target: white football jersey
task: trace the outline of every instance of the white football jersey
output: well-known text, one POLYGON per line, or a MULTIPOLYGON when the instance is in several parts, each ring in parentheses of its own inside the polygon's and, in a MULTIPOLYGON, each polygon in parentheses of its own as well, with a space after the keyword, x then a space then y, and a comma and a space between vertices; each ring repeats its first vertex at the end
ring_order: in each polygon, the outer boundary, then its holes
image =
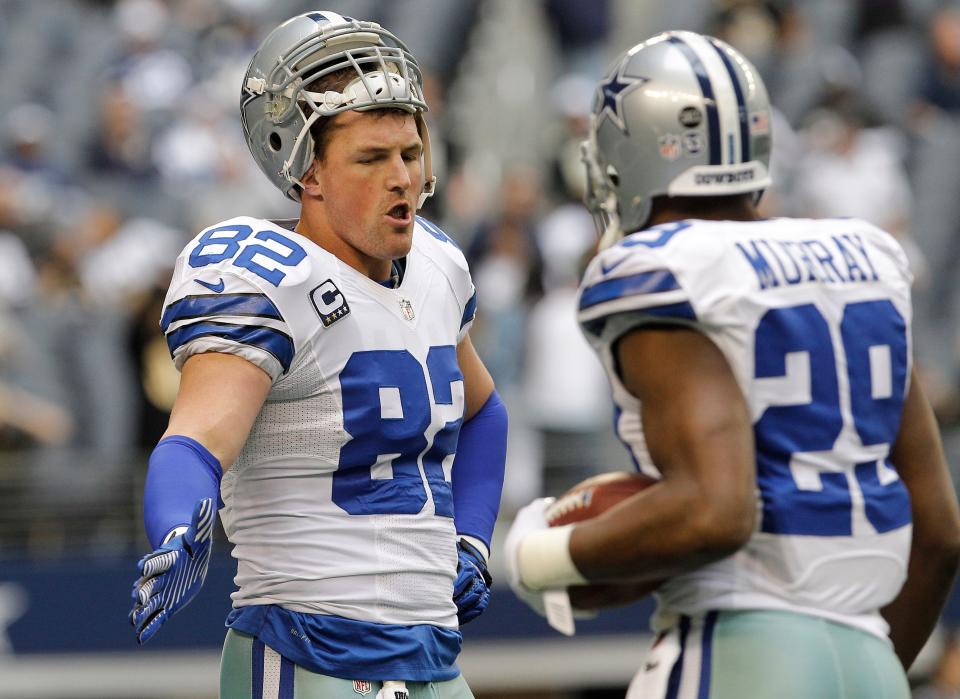
POLYGON ((470 327, 475 309, 475 292, 462 252, 433 224, 418 218, 402 281, 392 289, 366 277, 304 237, 273 222, 241 216, 209 228, 188 244, 178 259, 161 322, 177 367, 194 354, 213 351, 238 355, 258 365, 273 378, 273 386, 238 459, 225 474, 221 486, 223 524, 238 563, 233 607, 271 603, 298 612, 327 614, 376 623, 458 626, 452 592, 457 562, 450 471, 464 409, 463 381, 455 349, 470 327))
POLYGON ((615 367, 612 344, 627 331, 649 323, 681 323, 700 330, 722 350, 746 398, 754 425, 759 501, 756 530, 746 546, 730 557, 669 580, 659 591, 660 613, 694 614, 715 609, 781 609, 820 615, 885 636, 887 628, 877 610, 896 597, 905 579, 911 539, 910 497, 888 458, 898 430, 911 367, 911 277, 903 251, 890 235, 861 220, 776 219, 756 222, 682 221, 634 233, 596 257, 586 271, 579 298, 579 322, 604 363, 613 388, 617 431, 642 473, 660 476, 646 449, 639 402, 623 387, 615 367))

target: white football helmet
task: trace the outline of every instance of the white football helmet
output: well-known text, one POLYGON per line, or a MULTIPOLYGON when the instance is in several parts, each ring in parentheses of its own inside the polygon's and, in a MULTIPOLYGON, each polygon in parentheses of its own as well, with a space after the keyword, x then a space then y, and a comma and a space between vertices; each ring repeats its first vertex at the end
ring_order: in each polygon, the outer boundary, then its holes
POLYGON ((432 173, 429 136, 423 114, 428 109, 423 96, 421 71, 414 57, 399 39, 376 23, 357 20, 327 11, 316 11, 293 17, 274 29, 266 38, 250 62, 243 80, 241 99, 242 126, 249 150, 262 171, 288 198, 299 201, 303 176, 313 162, 315 145, 309 129, 319 117, 329 117, 344 111, 395 108, 406 110, 416 116, 418 130, 424 144, 423 164, 424 186, 419 205, 434 192, 435 180, 432 173), (341 91, 312 92, 307 89, 319 78, 344 69, 353 69, 357 76, 341 91))
POLYGON ((627 233, 642 229, 650 216, 653 196, 715 196, 757 192, 757 199, 770 184, 769 168, 771 114, 766 89, 756 69, 742 54, 720 40, 688 31, 663 32, 623 53, 596 91, 588 139, 580 146, 588 177, 586 203, 601 227, 601 248, 611 245, 627 233))

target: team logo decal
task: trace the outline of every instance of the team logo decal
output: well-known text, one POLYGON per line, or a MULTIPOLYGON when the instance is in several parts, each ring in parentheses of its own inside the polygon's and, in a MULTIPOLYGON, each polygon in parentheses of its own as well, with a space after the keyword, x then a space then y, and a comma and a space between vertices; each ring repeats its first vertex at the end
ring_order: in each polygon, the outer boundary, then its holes
POLYGON ((399 301, 400 308, 404 319, 408 321, 413 321, 415 317, 414 309, 411 303, 408 299, 402 298, 399 301))
POLYGON ((690 156, 695 156, 701 153, 703 149, 703 139, 701 133, 698 131, 689 131, 684 133, 682 141, 684 154, 690 156))
POLYGON ((356 693, 364 696, 372 691, 372 685, 370 681, 362 680, 353 680, 353 688, 356 693))
POLYGON ((324 326, 328 327, 341 318, 349 314, 350 310, 345 298, 331 280, 327 280, 310 292, 311 300, 324 326))
POLYGON ((696 106, 689 106, 682 108, 678 115, 678 119, 681 125, 688 128, 693 128, 699 125, 702 121, 702 113, 696 106))
POLYGON ((768 112, 757 112, 750 114, 749 123, 749 130, 751 135, 760 135, 769 133, 770 129, 770 122, 768 112))
POLYGON ((681 140, 676 134, 664 134, 658 138, 659 154, 663 159, 671 161, 675 160, 680 157, 681 149, 681 140))
POLYGON ((625 64, 621 64, 600 85, 597 90, 594 102, 594 111, 597 115, 597 122, 598 126, 606 115, 623 133, 629 133, 624 120, 623 105, 623 98, 633 90, 650 80, 647 78, 624 75, 625 64))

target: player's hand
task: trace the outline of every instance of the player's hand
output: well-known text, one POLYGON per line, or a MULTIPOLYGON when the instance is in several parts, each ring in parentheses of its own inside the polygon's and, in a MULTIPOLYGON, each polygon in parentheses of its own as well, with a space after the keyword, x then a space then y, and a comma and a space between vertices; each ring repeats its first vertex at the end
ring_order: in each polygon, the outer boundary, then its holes
POLYGON ((465 624, 479 616, 488 607, 492 577, 488 571, 486 561, 480 551, 464 539, 459 539, 457 546, 458 557, 457 576, 454 586, 453 598, 458 610, 458 620, 461 625, 465 624))
POLYGON ((193 513, 191 525, 182 535, 177 536, 140 560, 138 564, 139 577, 133 586, 132 596, 135 601, 130 620, 135 629, 137 641, 142 644, 152 638, 166 620, 190 602, 198 592, 206 576, 212 545, 213 527, 216 515, 215 503, 210 497, 198 501, 193 513))
POLYGON ((545 616, 543 593, 539 591, 532 591, 525 587, 521 580, 518 560, 520 545, 523 539, 532 532, 544 529, 549 526, 545 516, 546 509, 556 498, 538 498, 519 510, 506 537, 505 546, 506 563, 508 572, 508 581, 515 594, 539 614, 545 616))

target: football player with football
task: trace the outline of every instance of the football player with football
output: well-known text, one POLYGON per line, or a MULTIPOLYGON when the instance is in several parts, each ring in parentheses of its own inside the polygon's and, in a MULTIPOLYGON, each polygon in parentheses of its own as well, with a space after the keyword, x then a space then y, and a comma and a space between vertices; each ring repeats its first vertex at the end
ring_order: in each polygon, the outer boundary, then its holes
POLYGON ((591 516, 549 527, 550 500, 541 499, 519 511, 506 545, 512 587, 535 607, 561 590, 584 585, 598 605, 604 586, 635 585, 640 593, 656 588, 655 643, 627 693, 629 698, 698 697, 705 699, 908 698, 907 669, 934 627, 954 578, 960 554, 960 517, 934 418, 912 366, 910 272, 904 252, 890 235, 861 220, 760 219, 755 204, 769 183, 770 105, 761 77, 743 55, 723 42, 691 32, 666 32, 627 50, 597 89, 589 137, 583 148, 589 182, 588 205, 602 223, 601 249, 586 271, 579 294, 580 325, 606 367, 617 408, 615 428, 640 472, 654 479, 626 498, 611 498, 591 516))
POLYGON ((434 187, 420 68, 403 43, 381 26, 320 10, 294 17, 270 32, 252 59, 242 83, 241 114, 249 151, 265 175, 301 208, 298 221, 270 221, 241 216, 210 226, 187 245, 177 262, 160 321, 182 380, 168 429, 151 455, 144 495, 144 522, 153 551, 140 561, 131 620, 143 644, 196 595, 206 574, 217 510, 238 564, 221 666, 221 696, 236 699, 270 696, 310 699, 362 696, 459 699, 473 696, 455 664, 462 643, 459 627, 485 610, 491 581, 486 564, 503 481, 507 413, 468 335, 476 309, 475 290, 462 252, 439 228, 415 214, 434 187))

